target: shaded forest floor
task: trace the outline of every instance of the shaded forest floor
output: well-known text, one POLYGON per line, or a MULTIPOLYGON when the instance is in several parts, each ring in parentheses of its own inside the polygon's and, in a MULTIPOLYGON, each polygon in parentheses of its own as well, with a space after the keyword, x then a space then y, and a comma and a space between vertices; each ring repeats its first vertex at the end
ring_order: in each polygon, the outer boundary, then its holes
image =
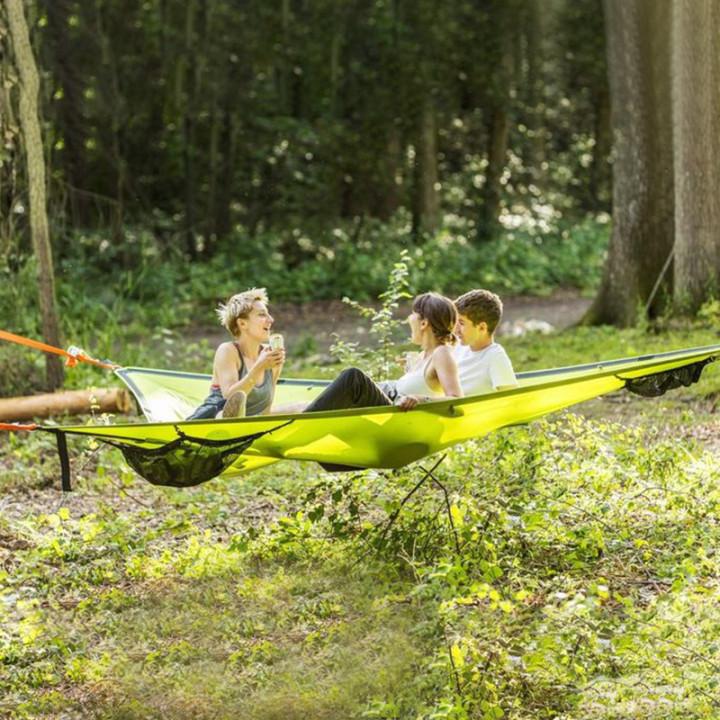
MULTIPOLYGON (((116 720, 178 719, 463 720, 482 718, 597 720, 714 717, 720 701, 715 682, 720 653, 716 640, 720 614, 720 481, 716 459, 720 429, 716 406, 720 390, 720 367, 711 364, 698 384, 652 400, 617 393, 525 427, 508 428, 454 450, 436 473, 442 488, 428 483, 415 493, 388 530, 389 518, 419 478, 417 465, 401 471, 331 475, 310 464, 282 463, 244 478, 182 490, 155 488, 137 479, 114 451, 74 442, 71 451, 78 490, 68 497, 56 492, 58 469, 53 439, 42 436, 0 438, 0 717, 64 720, 89 717, 116 720)), ((544 336, 529 334, 503 339, 518 371, 718 342, 715 327, 685 325, 659 331, 577 328, 544 336)))

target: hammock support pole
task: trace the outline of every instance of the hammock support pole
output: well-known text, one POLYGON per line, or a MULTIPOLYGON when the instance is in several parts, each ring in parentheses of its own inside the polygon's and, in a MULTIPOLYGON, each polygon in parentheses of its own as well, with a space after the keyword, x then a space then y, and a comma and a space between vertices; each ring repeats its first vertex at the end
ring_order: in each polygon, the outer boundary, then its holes
POLYGON ((72 487, 70 466, 66 435, 63 431, 55 431, 57 445, 61 468, 61 487, 63 492, 72 492, 72 487))
POLYGON ((385 525, 378 541, 378 546, 381 546, 386 536, 396 521, 402 509, 414 494, 430 479, 440 487, 444 494, 446 508, 450 524, 453 532, 456 549, 458 553, 460 552, 459 541, 453 519, 452 518, 448 494, 446 489, 435 476, 434 473, 446 458, 448 454, 443 454, 434 464, 429 470, 420 464, 419 469, 424 473, 417 483, 403 498, 399 506, 392 514, 385 525))

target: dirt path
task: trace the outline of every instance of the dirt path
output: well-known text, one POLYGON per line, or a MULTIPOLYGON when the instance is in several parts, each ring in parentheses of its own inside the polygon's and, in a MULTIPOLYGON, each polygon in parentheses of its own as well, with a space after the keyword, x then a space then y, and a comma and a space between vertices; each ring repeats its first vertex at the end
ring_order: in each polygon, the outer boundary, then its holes
MULTIPOLYGON (((304 355, 325 354, 332 343, 335 332, 342 340, 364 342, 370 325, 354 311, 341 301, 317 301, 299 305, 274 302, 271 309, 275 318, 275 330, 284 334, 289 352, 304 355)), ((577 323, 589 306, 591 300, 581 296, 576 291, 559 291, 548 297, 511 296, 504 298, 504 320, 499 335, 513 332, 530 320, 548 323, 555 329, 563 329, 577 323)), ((205 339, 213 347, 227 339, 225 331, 218 327, 197 326, 189 332, 193 340, 205 339)), ((401 318, 409 314, 409 305, 403 305, 396 315, 401 318)))

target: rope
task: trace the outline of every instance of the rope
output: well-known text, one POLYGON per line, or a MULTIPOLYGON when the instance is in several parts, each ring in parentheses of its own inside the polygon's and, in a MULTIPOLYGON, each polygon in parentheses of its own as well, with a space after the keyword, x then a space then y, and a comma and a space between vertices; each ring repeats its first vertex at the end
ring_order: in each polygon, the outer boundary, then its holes
POLYGON ((6 331, 0 330, 0 340, 4 340, 39 350, 45 352, 62 356, 66 358, 65 366, 72 367, 76 366, 78 362, 83 362, 106 369, 115 369, 121 366, 111 362, 98 360, 92 357, 80 348, 73 346, 65 350, 34 340, 22 337, 6 331))

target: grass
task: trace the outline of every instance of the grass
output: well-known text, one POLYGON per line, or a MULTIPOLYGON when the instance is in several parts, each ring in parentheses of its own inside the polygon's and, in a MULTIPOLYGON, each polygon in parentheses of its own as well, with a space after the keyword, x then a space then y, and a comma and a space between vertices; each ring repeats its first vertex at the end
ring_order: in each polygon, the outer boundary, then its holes
MULTIPOLYGON (((64 498, 51 485, 58 474, 52 443, 41 435, 0 439, 0 716, 23 718, 185 718, 455 720, 507 718, 624 719, 717 717, 720 700, 715 681, 720 663, 717 629, 720 625, 720 568, 715 550, 720 542, 720 479, 713 451, 718 425, 713 405, 720 388, 720 370, 710 365, 699 384, 655 400, 617 394, 530 426, 507 429, 454 450, 437 474, 451 501, 449 516, 439 487, 423 485, 388 530, 388 519, 417 479, 412 470, 331 476, 308 464, 280 464, 241 479, 181 490, 155 488, 136 479, 113 451, 73 448, 79 490, 64 498)), ((583 329, 504 342, 519 370, 716 342, 714 328, 695 326, 662 332, 583 329)))

